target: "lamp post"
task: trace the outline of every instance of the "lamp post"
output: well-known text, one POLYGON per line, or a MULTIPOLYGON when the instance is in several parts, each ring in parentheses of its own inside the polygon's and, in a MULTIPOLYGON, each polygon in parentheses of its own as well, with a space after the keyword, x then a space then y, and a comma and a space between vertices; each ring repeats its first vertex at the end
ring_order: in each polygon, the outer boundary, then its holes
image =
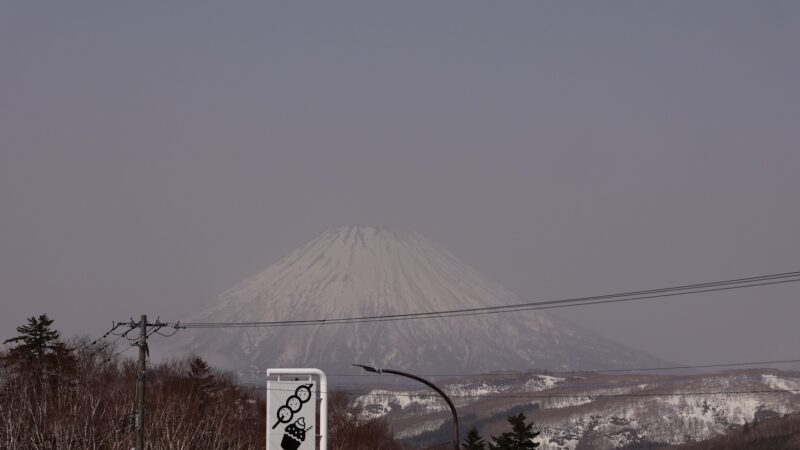
POLYGON ((353 364, 353 366, 360 367, 369 372, 379 374, 386 373, 406 377, 421 382, 435 391, 445 400, 451 411, 453 418, 453 442, 455 450, 459 450, 460 438, 458 416, 454 405, 449 397, 438 387, 431 382, 418 376, 404 372, 388 369, 379 369, 369 366, 357 364, 353 364))

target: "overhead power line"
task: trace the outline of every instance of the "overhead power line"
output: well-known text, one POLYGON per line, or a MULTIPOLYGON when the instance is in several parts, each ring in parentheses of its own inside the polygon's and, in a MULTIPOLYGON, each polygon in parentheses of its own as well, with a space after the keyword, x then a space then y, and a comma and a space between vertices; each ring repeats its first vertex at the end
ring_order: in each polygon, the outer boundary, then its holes
MULTIPOLYGON (((773 360, 740 362, 686 365, 681 365, 654 367, 611 369, 589 370, 568 370, 556 371, 548 370, 517 372, 481 373, 421 373, 420 376, 439 377, 500 376, 551 375, 576 375, 601 374, 628 373, 694 369, 713 368, 741 367, 748 366, 763 366, 785 364, 800 363, 800 359, 784 359, 782 360, 773 360)), ((336 373, 326 375, 329 377, 377 377, 385 375, 358 373, 354 374, 336 373)), ((258 370, 253 373, 260 373, 258 370)))
MULTIPOLYGON (((628 373, 662 371, 713 368, 742 367, 751 366, 762 366, 800 363, 800 359, 783 359, 779 360, 771 360, 703 364, 693 365, 679 365, 655 367, 625 368, 618 369, 580 370, 582 369, 556 371, 544 369, 536 371, 483 372, 463 373, 419 373, 420 376, 433 377, 451 377, 506 376, 510 377, 532 375, 540 376, 555 375, 577 375, 600 374, 628 373)), ((387 376, 387 374, 361 373, 348 374, 344 373, 328 373, 328 377, 373 377, 387 376)), ((264 370, 251 370, 249 374, 266 374, 264 370)))
POLYGON ((96 356, 101 352, 107 348, 114 346, 118 340, 119 341, 123 336, 122 335, 118 335, 115 339, 107 341, 107 342, 102 345, 98 347, 92 352, 88 355, 90 359, 96 356))
MULTIPOLYGON (((593 391, 630 389, 647 384, 653 384, 663 388, 669 385, 678 385, 687 380, 679 378, 673 379, 663 379, 655 381, 640 380, 616 381, 577 382, 573 384, 557 385, 541 388, 540 391, 557 390, 563 392, 562 388, 566 387, 587 392, 593 391)), ((330 391, 335 392, 339 390, 353 389, 353 392, 361 392, 357 389, 370 389, 363 391, 365 395, 371 395, 372 392, 381 391, 382 395, 396 392, 407 393, 412 396, 429 394, 429 392, 421 392, 417 394, 410 393, 410 387, 405 390, 400 390, 402 386, 375 383, 335 382, 328 385, 330 391)), ((509 395, 524 394, 537 391, 528 390, 520 391, 512 390, 498 391, 494 394, 485 395, 509 395)), ((263 388, 263 383, 253 382, 241 382, 240 386, 263 388)), ((466 394, 481 397, 481 394, 466 394)), ((279 388, 270 388, 270 390, 279 390, 279 388)), ((470 392, 467 386, 464 391, 470 392)), ((456 386, 461 383, 451 383, 456 386)), ((272 382, 277 385, 281 382, 272 382)), ((774 390, 783 390, 775 388, 774 390)))
MULTIPOLYGON (((74 350, 81 352, 87 350, 91 347, 99 343, 114 332, 115 330, 123 324, 114 323, 110 329, 106 331, 103 335, 99 337, 87 344, 80 346, 74 350)), ((100 347, 100 349, 104 348, 109 345, 107 343, 100 347)), ((96 350, 92 355, 96 354, 100 350, 96 350)))
MULTIPOLYGON (((705 396, 759 394, 797 394, 800 389, 754 389, 750 390, 714 391, 668 392, 609 394, 597 394, 591 393, 581 394, 533 394, 529 392, 512 392, 501 394, 447 394, 452 398, 480 398, 503 399, 530 398, 571 398, 575 399, 596 398, 653 397, 667 396, 671 397, 682 396, 705 396)), ((427 392, 416 394, 407 393, 365 392, 342 390, 338 391, 330 391, 326 394, 334 394, 338 393, 351 396, 399 397, 412 398, 439 398, 437 394, 427 392)), ((244 384, 240 384, 239 387, 247 389, 270 391, 295 392, 291 390, 244 384)))
POLYGON ((662 298, 782 284, 800 282, 800 271, 782 273, 663 288, 603 295, 521 303, 516 304, 412 313, 407 313, 340 318, 238 322, 199 322, 174 324, 187 328, 236 328, 259 327, 299 326, 361 323, 468 316, 580 306, 658 299, 662 298))
POLYGON ((104 360, 100 363, 101 367, 104 364, 114 361, 117 357, 131 349, 134 348, 134 345, 128 345, 123 348, 104 360))
MULTIPOLYGON (((133 343, 125 346, 107 358, 100 362, 101 365, 115 361, 117 357, 134 347, 138 347, 139 343, 140 337, 134 338, 127 337, 131 332, 139 328, 140 324, 131 320, 131 323, 121 322, 117 323, 114 328, 109 333, 118 337, 108 342, 96 350, 92 355, 93 356, 103 349, 112 345, 119 339, 124 338, 133 343), (112 331, 121 326, 128 327, 125 331, 118 334, 112 331)), ((144 336, 145 340, 156 334, 166 337, 174 335, 182 326, 175 324, 169 324, 161 322, 157 319, 155 323, 148 323, 149 328, 144 336), (171 334, 161 334, 160 329, 167 327, 175 329, 171 334)))

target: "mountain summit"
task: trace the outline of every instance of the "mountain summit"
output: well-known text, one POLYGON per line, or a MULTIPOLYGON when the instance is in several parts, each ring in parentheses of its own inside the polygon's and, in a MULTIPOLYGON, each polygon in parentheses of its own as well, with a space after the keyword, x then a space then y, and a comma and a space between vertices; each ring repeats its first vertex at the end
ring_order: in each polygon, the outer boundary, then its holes
MULTIPOLYGON (((557 370, 602 369, 647 366, 663 362, 651 356, 605 339, 541 311, 530 311, 484 315, 352 324, 196 330, 188 331, 181 346, 227 367, 317 367, 341 372, 354 362, 421 372, 479 372, 535 368, 557 370)), ((448 310, 520 303, 521 299, 462 262, 442 247, 421 235, 377 227, 358 226, 331 229, 286 256, 263 271, 222 294, 217 301, 185 321, 190 322, 243 322, 353 317, 448 310)))

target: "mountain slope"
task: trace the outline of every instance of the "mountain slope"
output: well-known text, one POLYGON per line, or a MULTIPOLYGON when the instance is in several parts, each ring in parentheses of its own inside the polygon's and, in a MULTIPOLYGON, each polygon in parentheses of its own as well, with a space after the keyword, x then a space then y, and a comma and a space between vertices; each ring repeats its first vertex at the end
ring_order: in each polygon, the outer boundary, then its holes
MULTIPOLYGON (((540 311, 531 311, 441 319, 428 319, 356 324, 187 331, 180 348, 192 350, 216 363, 234 367, 274 367, 301 366, 343 371, 355 362, 419 371, 460 371, 481 372, 504 369, 544 368, 561 370, 642 366, 663 363, 654 357, 602 338, 540 311)), ((353 317, 382 314, 421 312, 521 303, 518 297, 463 263, 443 248, 418 234, 373 227, 343 227, 330 230, 220 296, 219 300, 185 321, 190 322, 231 322, 353 317)))

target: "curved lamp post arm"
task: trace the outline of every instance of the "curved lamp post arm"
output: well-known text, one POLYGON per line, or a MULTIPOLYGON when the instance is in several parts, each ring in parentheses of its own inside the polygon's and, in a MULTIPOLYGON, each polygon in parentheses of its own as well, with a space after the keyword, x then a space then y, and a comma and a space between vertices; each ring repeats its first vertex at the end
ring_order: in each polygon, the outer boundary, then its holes
POLYGON ((379 369, 369 366, 353 364, 355 366, 360 367, 367 371, 379 374, 383 373, 396 375, 406 377, 417 381, 424 384, 432 389, 440 395, 445 401, 449 407, 452 413, 454 426, 453 430, 454 448, 455 450, 459 450, 460 438, 458 417, 455 406, 447 394, 437 386, 425 379, 409 373, 388 369, 379 369))

